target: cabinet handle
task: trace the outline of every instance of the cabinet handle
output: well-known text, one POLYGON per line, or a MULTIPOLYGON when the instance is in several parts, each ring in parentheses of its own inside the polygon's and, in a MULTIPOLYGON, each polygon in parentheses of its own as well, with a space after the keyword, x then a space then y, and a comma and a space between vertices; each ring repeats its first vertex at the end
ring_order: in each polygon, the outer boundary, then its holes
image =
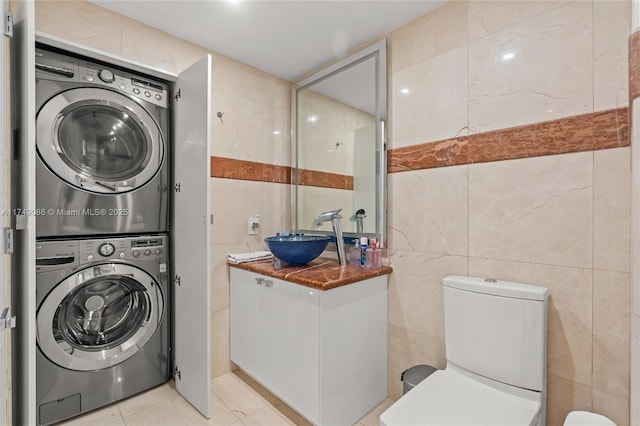
POLYGON ((263 283, 265 280, 262 278, 256 278, 256 281, 258 285, 264 284, 263 283))
POLYGON ((273 283, 273 281, 271 280, 263 280, 264 283, 266 287, 272 287, 273 283))

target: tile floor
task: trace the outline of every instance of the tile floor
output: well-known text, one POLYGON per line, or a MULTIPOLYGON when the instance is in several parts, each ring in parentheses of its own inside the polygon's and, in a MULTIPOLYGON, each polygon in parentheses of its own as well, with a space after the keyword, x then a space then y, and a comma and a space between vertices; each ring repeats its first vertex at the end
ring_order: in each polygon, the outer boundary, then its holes
MULTIPOLYGON (((67 426, 114 426, 121 425, 132 426, 165 425, 169 426, 186 425, 254 426, 310 425, 307 421, 269 392, 241 371, 237 370, 212 380, 211 409, 211 419, 207 420, 202 416, 176 392, 173 381, 138 395, 60 424, 67 426)), ((377 426, 379 415, 394 402, 388 398, 358 422, 355 426, 377 426)))

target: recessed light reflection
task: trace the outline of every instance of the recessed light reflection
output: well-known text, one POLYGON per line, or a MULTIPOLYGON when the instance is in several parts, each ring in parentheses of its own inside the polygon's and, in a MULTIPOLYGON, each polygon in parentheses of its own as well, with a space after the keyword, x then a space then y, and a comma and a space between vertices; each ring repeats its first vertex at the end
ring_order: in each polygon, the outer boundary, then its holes
POLYGON ((546 112, 549 113, 553 112, 553 109, 547 109, 546 112))
POLYGON ((280 131, 275 130, 274 132, 273 130, 273 135, 280 135, 280 131))
POLYGON ((317 116, 309 116, 308 119, 309 122, 316 122, 317 120, 317 116))
POLYGON ((406 88, 403 88, 399 91, 403 94, 408 94, 410 93, 410 89, 406 88))
POLYGON ((510 60, 514 58, 515 56, 516 55, 512 52, 510 52, 503 55, 503 60, 510 60))

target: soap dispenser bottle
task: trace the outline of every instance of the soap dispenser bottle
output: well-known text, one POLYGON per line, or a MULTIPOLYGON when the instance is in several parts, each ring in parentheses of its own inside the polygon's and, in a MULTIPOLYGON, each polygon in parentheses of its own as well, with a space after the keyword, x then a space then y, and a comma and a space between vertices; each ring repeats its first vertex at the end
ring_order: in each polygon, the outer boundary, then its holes
POLYGON ((366 237, 361 237, 360 240, 360 265, 364 267, 365 265, 366 267, 366 253, 368 245, 368 238, 366 237))

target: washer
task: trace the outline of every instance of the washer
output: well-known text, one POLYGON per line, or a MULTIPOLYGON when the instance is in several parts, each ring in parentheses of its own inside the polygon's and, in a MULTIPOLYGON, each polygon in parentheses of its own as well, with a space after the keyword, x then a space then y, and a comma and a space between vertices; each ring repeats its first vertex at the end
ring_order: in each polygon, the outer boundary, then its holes
POLYGON ((36 293, 37 309, 36 394, 37 420, 39 425, 50 424, 97 408, 166 382, 170 375, 169 296, 167 278, 168 252, 167 237, 160 235, 139 237, 53 241, 41 241, 36 243, 36 293))
POLYGON ((36 142, 37 148, 36 171, 36 237, 48 237, 167 232, 168 186, 169 92, 166 84, 116 68, 56 52, 36 48, 36 142))

